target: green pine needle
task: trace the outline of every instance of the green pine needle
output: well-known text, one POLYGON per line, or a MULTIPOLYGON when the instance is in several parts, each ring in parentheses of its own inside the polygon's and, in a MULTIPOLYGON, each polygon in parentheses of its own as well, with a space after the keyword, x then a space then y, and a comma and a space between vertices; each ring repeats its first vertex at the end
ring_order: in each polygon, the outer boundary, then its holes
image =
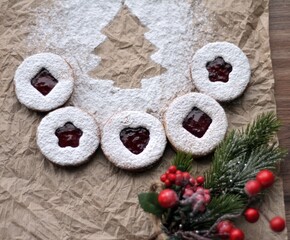
POLYGON ((178 170, 185 172, 190 172, 192 168, 192 163, 193 159, 192 155, 182 152, 178 151, 175 156, 171 164, 176 166, 178 170))
POLYGON ((209 171, 205 173, 206 178, 205 187, 211 189, 212 193, 216 195, 223 193, 234 194, 239 194, 246 198, 243 188, 245 184, 248 180, 253 179, 260 170, 265 169, 274 170, 277 162, 281 161, 285 155, 285 151, 274 145, 268 145, 268 143, 273 137, 278 130, 280 124, 273 113, 267 113, 258 117, 257 120, 248 126, 245 131, 231 131, 221 144, 218 147, 215 152, 212 165, 209 171))
POLYGON ((244 209, 244 202, 239 195, 235 195, 228 194, 224 195, 221 195, 213 197, 207 208, 206 212, 196 217, 192 223, 192 228, 201 230, 202 229, 209 229, 217 220, 218 219, 224 216, 238 215, 242 213, 244 209))

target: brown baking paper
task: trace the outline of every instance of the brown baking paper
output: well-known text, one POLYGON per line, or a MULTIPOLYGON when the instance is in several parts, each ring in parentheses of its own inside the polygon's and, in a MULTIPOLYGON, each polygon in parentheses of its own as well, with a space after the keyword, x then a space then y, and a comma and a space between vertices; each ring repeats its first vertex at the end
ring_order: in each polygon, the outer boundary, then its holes
MULTIPOLYGON (((130 173, 117 168, 104 158, 101 150, 97 151, 89 162, 77 168, 62 168, 54 165, 42 156, 36 145, 36 130, 40 120, 46 115, 29 110, 17 101, 14 89, 13 78, 17 66, 29 55, 41 51, 40 47, 28 48, 26 42, 28 36, 38 17, 37 7, 43 3, 48 9, 53 2, 30 0, 1 0, 0 5, 0 102, 1 109, 0 131, 0 239, 6 240, 17 239, 31 240, 36 239, 67 239, 134 240, 147 239, 158 231, 158 226, 138 205, 137 194, 148 190, 152 183, 156 182, 169 165, 174 153, 168 145, 160 164, 142 173, 130 173)), ((203 46, 204 41, 229 41, 239 46, 249 58, 252 72, 251 82, 243 95, 235 101, 223 105, 226 111, 231 128, 242 128, 262 112, 276 110, 273 90, 274 82, 270 55, 268 25, 268 0, 207 0, 202 2, 209 13, 214 30, 202 32, 203 36, 192 52, 203 46)), ((266 198, 261 208, 261 217, 257 224, 248 224, 242 219, 236 224, 246 231, 246 239, 276 240, 287 239, 286 230, 278 234, 269 230, 268 219, 277 215, 285 216, 281 178, 278 179, 266 198)), ((145 68, 149 66, 151 77, 164 71, 150 57, 146 51, 152 52, 154 46, 151 48, 140 48, 141 54, 147 58, 149 65, 139 64, 134 65, 136 69, 134 79, 140 80, 138 66, 145 68)), ((211 163, 207 161, 194 161, 194 174, 201 174, 211 163)), ((92 75, 110 75, 110 69, 104 70, 96 68, 92 75)), ((96 53, 105 55, 111 46, 103 44, 101 53, 99 48, 95 49, 96 53)), ((134 26, 143 36, 145 31, 143 26, 139 29, 134 26)), ((126 28, 119 34, 126 39, 126 28)), ((130 19, 132 25, 138 23, 138 19, 130 19)), ((125 17, 119 16, 119 21, 128 21, 125 17)), ((192 19, 194 24, 199 24, 197 19, 192 19)), ((59 49, 51 49, 58 53, 59 49)))

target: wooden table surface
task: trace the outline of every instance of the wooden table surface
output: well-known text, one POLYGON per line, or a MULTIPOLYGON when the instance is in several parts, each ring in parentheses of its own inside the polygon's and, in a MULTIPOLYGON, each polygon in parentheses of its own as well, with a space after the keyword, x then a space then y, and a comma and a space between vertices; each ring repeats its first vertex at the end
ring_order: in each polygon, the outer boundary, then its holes
POLYGON ((278 118, 281 120, 283 125, 278 135, 281 146, 288 149, 289 154, 281 165, 281 175, 284 181, 285 206, 286 210, 286 217, 289 239, 290 237, 290 0, 270 0, 270 41, 274 74, 276 82, 275 85, 275 93, 277 105, 278 118))

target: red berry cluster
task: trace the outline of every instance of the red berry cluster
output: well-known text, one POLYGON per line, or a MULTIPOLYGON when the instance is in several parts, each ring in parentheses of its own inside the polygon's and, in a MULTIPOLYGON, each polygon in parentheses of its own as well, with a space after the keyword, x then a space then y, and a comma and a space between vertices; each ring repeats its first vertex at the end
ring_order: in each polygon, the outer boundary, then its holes
MULTIPOLYGON (((264 169, 266 170, 262 170, 257 174, 255 179, 251 180, 250 180, 245 184, 245 188, 244 188, 247 195, 251 197, 256 195, 260 193, 262 189, 268 188, 272 186, 275 180, 275 175, 270 170, 264 169)), ((285 220, 278 216, 273 218, 270 222, 270 227, 273 231, 278 232, 282 232, 285 228, 285 220)), ((244 213, 245 218, 248 222, 252 223, 256 222, 259 218, 259 211, 253 208, 248 208, 244 213)))
MULTIPOLYGON (((195 178, 187 172, 183 172, 179 170, 178 171, 176 166, 172 165, 168 169, 162 176, 161 174, 160 180, 164 183, 166 187, 170 187, 174 185, 181 187, 181 199, 180 204, 191 204, 193 211, 200 212, 205 211, 206 206, 211 200, 210 192, 208 189, 204 189, 203 185, 205 180, 203 176, 199 176, 195 178)), ((161 191, 158 197, 159 204, 163 207, 166 208, 174 207, 178 201, 177 197, 176 192, 170 189, 166 189, 161 191)))
POLYGON ((160 180, 164 183, 166 187, 169 187, 173 185, 182 186, 186 186, 187 184, 196 185, 202 185, 204 182, 204 177, 200 176, 199 176, 195 179, 187 172, 183 172, 179 170, 177 170, 177 167, 173 165, 168 168, 168 169, 165 173, 161 175, 160 180))
POLYGON ((266 170, 262 170, 256 175, 256 179, 250 180, 245 184, 245 188, 244 188, 247 195, 251 197, 256 195, 261 192, 262 189, 267 188, 268 188, 273 185, 273 184, 275 180, 275 176, 270 170, 264 169, 266 170))
POLYGON ((216 229, 217 229, 218 236, 222 239, 237 240, 244 240, 245 236, 243 231, 240 229, 235 227, 233 223, 232 222, 228 220, 224 220, 224 221, 219 222, 216 229))

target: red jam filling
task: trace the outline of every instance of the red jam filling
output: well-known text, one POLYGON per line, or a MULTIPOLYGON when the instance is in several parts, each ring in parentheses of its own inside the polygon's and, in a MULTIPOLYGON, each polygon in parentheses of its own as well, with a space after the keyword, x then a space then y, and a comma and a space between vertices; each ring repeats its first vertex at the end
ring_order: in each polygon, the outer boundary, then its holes
POLYGON ((53 89, 58 82, 49 72, 49 71, 44 68, 42 68, 38 73, 31 81, 32 86, 36 88, 39 92, 45 96, 53 89))
POLYGON ((206 67, 209 73, 209 80, 212 82, 220 81, 223 82, 228 82, 229 78, 229 74, 232 70, 232 65, 224 61, 225 60, 221 57, 217 57, 212 61, 208 62, 206 65, 206 67))
POLYGON ((127 148, 134 154, 140 154, 146 147, 149 141, 150 137, 150 132, 146 129, 142 127, 137 127, 139 128, 127 128, 123 129, 120 133, 120 139, 126 148, 127 148))
POLYGON ((194 107, 189 113, 184 120, 182 126, 188 131, 195 136, 199 138, 201 138, 205 133, 210 125, 212 121, 212 119, 205 113, 196 107, 194 107))
POLYGON ((69 122, 66 122, 64 126, 59 128, 55 131, 55 135, 57 136, 59 140, 58 145, 63 148, 69 146, 74 148, 79 146, 79 140, 83 133, 80 129, 74 126, 73 123, 69 122))

